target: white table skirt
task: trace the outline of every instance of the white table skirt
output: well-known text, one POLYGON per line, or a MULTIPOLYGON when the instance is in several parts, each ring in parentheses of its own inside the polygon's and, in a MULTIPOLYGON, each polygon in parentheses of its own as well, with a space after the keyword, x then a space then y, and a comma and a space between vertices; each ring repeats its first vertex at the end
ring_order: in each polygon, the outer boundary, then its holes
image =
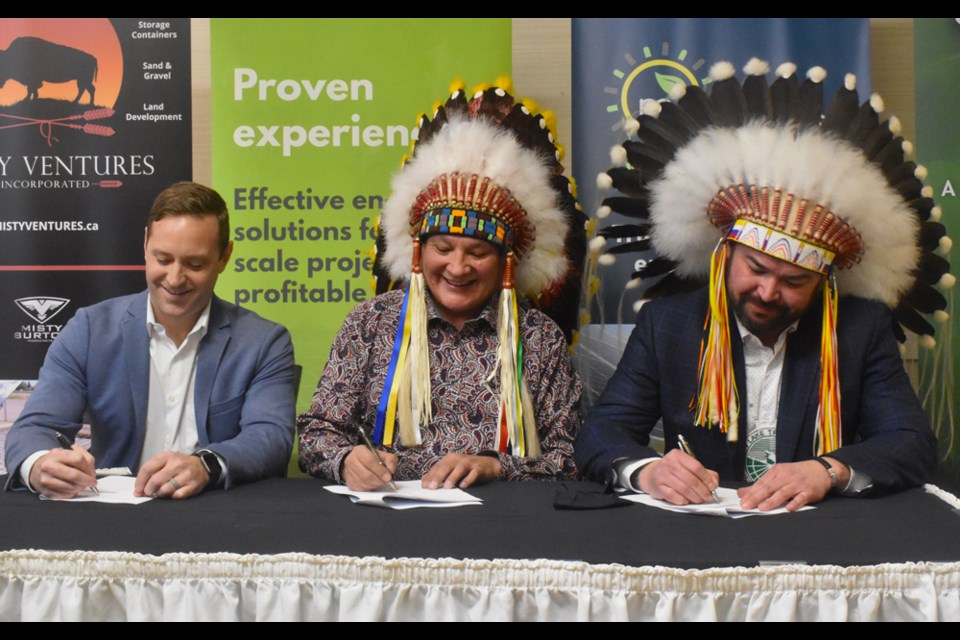
POLYGON ((124 620, 139 621, 218 620, 328 621, 337 620, 605 621, 620 620, 960 620, 960 563, 915 563, 852 567, 788 565, 772 567, 684 570, 661 567, 632 567, 557 561, 476 560, 323 556, 294 553, 277 555, 197 554, 148 555, 116 552, 60 552, 19 550, 0 552, 0 620, 124 620))

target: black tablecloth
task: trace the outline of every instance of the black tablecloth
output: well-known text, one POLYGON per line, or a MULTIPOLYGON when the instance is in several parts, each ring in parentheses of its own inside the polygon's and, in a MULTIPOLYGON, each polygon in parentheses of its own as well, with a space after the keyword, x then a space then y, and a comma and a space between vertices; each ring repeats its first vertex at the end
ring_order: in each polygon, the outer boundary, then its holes
MULTIPOLYGON (((670 513, 638 505, 595 511, 554 510, 555 483, 495 483, 469 489, 485 503, 464 508, 397 511, 354 505, 347 498, 329 493, 318 480, 274 479, 225 491, 213 491, 185 501, 153 501, 139 506, 50 502, 28 493, 0 494, 0 549, 26 549, 140 552, 153 555, 175 552, 221 552, 271 554, 290 552, 360 556, 493 559, 498 558, 541 558, 643 566, 654 565, 683 568, 754 566, 766 560, 847 566, 910 561, 960 561, 960 516, 943 501, 918 489, 883 498, 831 498, 809 512, 735 520, 670 513)), ((589 482, 572 484, 596 488, 589 482)))

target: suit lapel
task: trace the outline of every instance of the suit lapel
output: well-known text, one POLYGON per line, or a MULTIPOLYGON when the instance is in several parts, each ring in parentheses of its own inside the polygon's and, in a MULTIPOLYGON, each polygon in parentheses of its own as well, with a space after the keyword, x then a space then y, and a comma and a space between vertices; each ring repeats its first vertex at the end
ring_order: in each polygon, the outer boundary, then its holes
POLYGON ((735 380, 738 396, 739 413, 738 424, 738 440, 734 443, 728 443, 728 454, 737 480, 743 480, 745 476, 745 460, 748 418, 748 409, 746 401, 746 385, 745 366, 742 339, 739 334, 738 325, 731 308, 729 323, 731 351, 733 361, 735 380))
POLYGON ((135 418, 136 439, 135 447, 127 448, 125 464, 132 469, 139 467, 139 456, 144 442, 149 391, 150 360, 149 355, 149 338, 146 326, 146 306, 149 302, 146 294, 135 297, 128 307, 121 328, 123 344, 122 351, 126 367, 127 381, 135 418))
POLYGON ((781 386, 777 428, 777 461, 794 461, 807 459, 812 455, 813 437, 812 429, 816 419, 816 398, 820 377, 820 305, 814 304, 800 321, 797 331, 788 337, 781 386))
POLYGON ((212 299, 209 330, 199 346, 194 398, 197 429, 201 446, 209 445, 208 421, 207 421, 212 393, 222 356, 231 338, 230 320, 222 303, 215 295, 212 299))

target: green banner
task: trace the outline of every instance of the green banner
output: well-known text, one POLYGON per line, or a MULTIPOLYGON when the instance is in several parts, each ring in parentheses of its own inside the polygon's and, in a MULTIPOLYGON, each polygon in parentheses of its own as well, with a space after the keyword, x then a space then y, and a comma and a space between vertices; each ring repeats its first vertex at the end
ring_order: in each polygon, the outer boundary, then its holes
POLYGON ((511 72, 511 27, 509 19, 257 19, 215 19, 211 20, 213 180, 230 207, 234 254, 218 285, 218 295, 288 326, 294 338, 297 362, 304 367, 298 406, 305 410, 327 358, 332 339, 350 308, 373 295, 371 269, 375 227, 383 201, 389 194, 389 180, 410 148, 417 113, 427 112, 447 94, 452 79, 461 77, 469 87, 511 72))
MULTIPOLYGON (((933 196, 942 211, 941 222, 946 225, 949 238, 960 238, 960 122, 957 118, 956 106, 960 101, 960 67, 956 63, 960 50, 960 23, 955 18, 919 18, 914 20, 917 139, 917 162, 926 166, 929 172, 926 182, 934 188, 933 196)), ((954 413, 958 358, 956 345, 952 343, 952 336, 956 335, 957 321, 952 298, 948 297, 950 321, 937 326, 937 338, 947 350, 944 354, 923 354, 920 385, 925 407, 931 415, 938 440, 941 457, 941 473, 960 481, 960 447, 954 413), (952 350, 953 358, 946 357, 952 350)), ((952 262, 952 273, 958 273, 956 257, 946 255, 952 262)))

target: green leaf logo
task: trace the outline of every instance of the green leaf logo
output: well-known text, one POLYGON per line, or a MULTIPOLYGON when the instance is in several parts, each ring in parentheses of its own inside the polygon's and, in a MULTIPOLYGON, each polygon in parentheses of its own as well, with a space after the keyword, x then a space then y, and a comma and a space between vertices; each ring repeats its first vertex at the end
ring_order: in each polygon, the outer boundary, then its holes
POLYGON ((665 94, 669 95, 672 88, 678 85, 686 85, 682 78, 676 76, 655 72, 656 79, 660 87, 664 92, 665 94))

